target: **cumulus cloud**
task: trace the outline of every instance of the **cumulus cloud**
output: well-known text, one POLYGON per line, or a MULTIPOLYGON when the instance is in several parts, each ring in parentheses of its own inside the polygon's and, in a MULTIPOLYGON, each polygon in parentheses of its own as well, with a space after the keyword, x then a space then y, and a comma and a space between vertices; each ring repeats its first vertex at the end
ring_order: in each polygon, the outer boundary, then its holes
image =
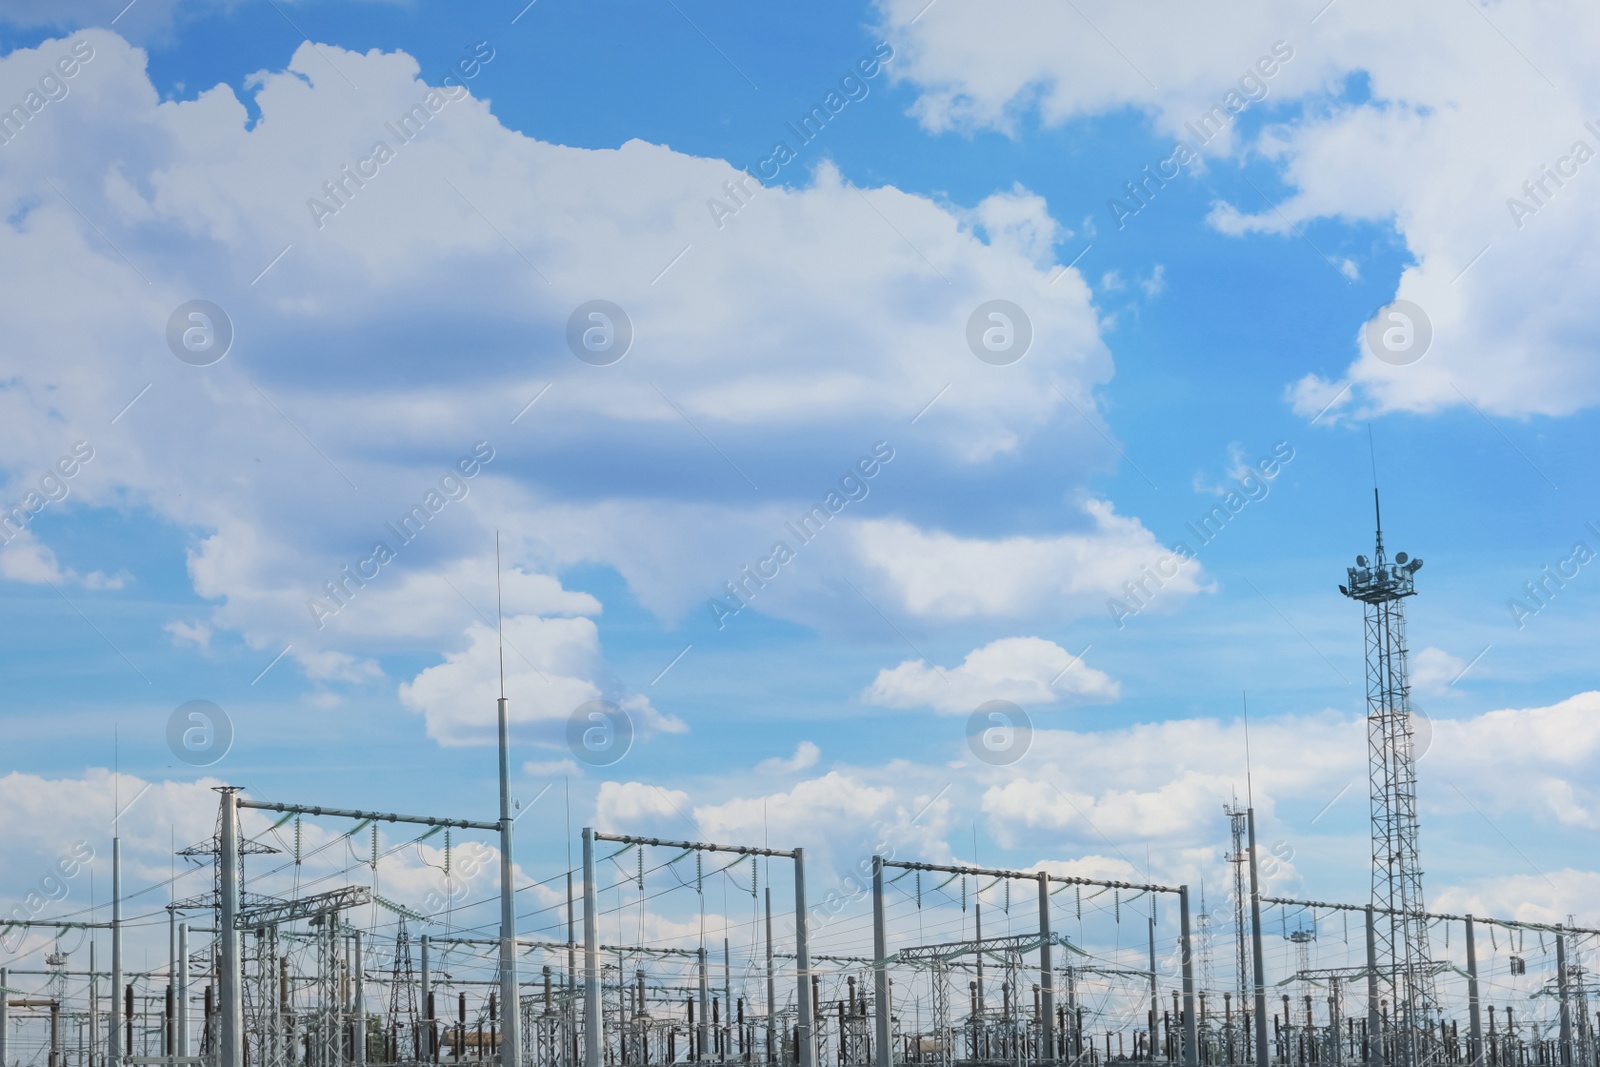
MULTIPOLYGON (((1091 499, 1082 506, 1092 526, 1084 532, 1047 537, 1021 536, 987 539, 924 530, 902 520, 877 520, 861 523, 856 532, 856 553, 911 615, 942 620, 973 618, 1070 617, 1103 611, 1108 597, 1123 595, 1122 582, 1139 577, 1142 567, 1155 564, 1169 552, 1138 519, 1118 515, 1110 503, 1091 499)), ((1188 565, 1164 585, 1167 602, 1201 591, 1203 571, 1198 565, 1188 565)))
MULTIPOLYGON (((879 437, 885 414, 909 419, 948 389, 918 425, 936 428, 928 461, 956 469, 1016 451, 1064 410, 1063 393, 1087 411, 1112 369, 1087 286, 1052 255, 1063 234, 1040 197, 1019 186, 964 210, 891 187, 855 187, 825 164, 804 185, 766 188, 719 229, 703 202, 739 173, 731 165, 635 140, 606 151, 551 145, 508 129, 470 93, 444 102, 410 55, 308 44, 246 81, 258 119, 227 85, 163 102, 145 71, 146 55, 112 32, 90 30, 0 58, 0 100, 15 99, 74 42, 93 47, 65 97, 31 118, 9 149, 0 196, 11 208, 0 253, 36 268, 0 295, 0 312, 15 332, 0 365, 0 454, 19 477, 45 469, 72 440, 92 439, 104 457, 82 470, 67 506, 135 507, 190 535, 190 581, 213 606, 207 624, 332 685, 380 683, 390 657, 458 648, 444 675, 416 676, 405 691, 443 737, 448 699, 435 685, 477 647, 493 605, 494 529, 507 529, 504 593, 511 613, 546 618, 562 668, 559 699, 530 695, 517 703, 538 713, 596 688, 594 650, 571 617, 597 614, 595 598, 562 585, 558 572, 581 561, 616 568, 649 607, 673 617, 711 593, 812 501, 808 484, 753 496, 746 478, 812 458, 819 438, 855 441, 840 467, 879 437), (163 356, 168 316, 200 293, 224 307, 236 331, 233 355, 200 369, 163 356), (1035 330, 1028 358, 1006 369, 979 362, 965 346, 965 319, 979 302, 1001 296, 1025 305, 1035 330), (597 292, 623 306, 635 329, 629 358, 601 369, 567 351, 567 319, 597 292), (428 113, 425 131, 374 164, 374 147, 413 106, 428 113), (600 490, 591 471, 623 457, 638 469, 634 488, 600 490), (426 529, 401 535, 395 524, 430 498, 426 529)), ((771 601, 790 617, 815 619, 829 592, 820 582, 795 582, 771 601)), ((27 579, 64 573, 48 552, 13 545, 0 566, 27 579)))
POLYGON ((921 660, 907 660, 895 667, 882 670, 862 696, 867 702, 890 707, 928 707, 945 714, 968 713, 987 700, 1009 700, 1027 707, 1070 699, 1081 702, 1112 702, 1121 694, 1119 684, 1103 672, 1088 666, 1053 642, 1035 637, 1002 638, 969 653, 961 665, 940 669, 921 660))
MULTIPOLYGON (((1533 4, 1510 3, 1479 10, 1356 3, 1296 7, 1246 0, 1222 11, 1169 0, 1135 7, 1097 2, 1080 9, 1039 0, 1024 0, 994 11, 974 5, 925 5, 919 0, 879 0, 884 29, 900 54, 890 74, 918 87, 914 112, 929 130, 995 128, 1015 134, 1034 119, 1052 125, 1136 109, 1160 134, 1191 145, 1203 165, 1252 153, 1276 169, 1287 191, 1266 208, 1256 199, 1215 205, 1210 223, 1224 233, 1273 235, 1291 241, 1313 220, 1393 225, 1415 262, 1402 273, 1395 295, 1424 309, 1433 343, 1421 361, 1380 361, 1352 331, 1347 343, 1289 387, 1296 412, 1310 418, 1338 398, 1327 418, 1397 410, 1426 412, 1470 402, 1493 415, 1567 414, 1600 402, 1600 370, 1589 356, 1600 336, 1600 312, 1583 295, 1600 283, 1600 266, 1583 242, 1600 221, 1600 198, 1584 193, 1600 156, 1600 118, 1578 103, 1593 97, 1592 45, 1600 36, 1600 14, 1585 8, 1554 24, 1533 4), (1408 45, 1417 39, 1434 43, 1422 56, 1408 45)), ((1330 251, 1329 270, 1347 278, 1360 274, 1351 258, 1330 251)))
POLYGON ((771 758, 760 762, 757 766, 758 773, 779 774, 791 774, 815 766, 820 758, 820 748, 813 742, 804 740, 799 742, 792 756, 785 758, 771 758))
MULTIPOLYGON (((602 698, 601 687, 591 680, 600 659, 599 632, 591 619, 512 616, 504 622, 504 683, 511 724, 543 726, 537 735, 550 744, 561 734, 552 724, 563 724, 582 703, 602 698)), ((501 632, 481 623, 468 627, 465 649, 447 654, 442 664, 426 669, 398 688, 401 703, 424 716, 429 736, 443 744, 487 743, 496 737, 501 663, 501 632)), ((660 714, 642 695, 624 696, 619 702, 640 733, 683 730, 680 720, 660 714)))

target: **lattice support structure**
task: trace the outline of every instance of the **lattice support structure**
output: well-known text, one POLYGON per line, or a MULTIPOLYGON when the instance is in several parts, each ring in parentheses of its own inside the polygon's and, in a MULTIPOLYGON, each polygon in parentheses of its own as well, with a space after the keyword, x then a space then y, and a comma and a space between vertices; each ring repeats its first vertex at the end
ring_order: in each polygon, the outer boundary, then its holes
POLYGON ((1373 904, 1390 912, 1376 929, 1377 956, 1383 990, 1393 1006, 1395 1067, 1419 1067, 1432 1061, 1434 1024, 1438 1011, 1424 901, 1418 836, 1416 753, 1409 693, 1404 599, 1415 594, 1414 575, 1423 563, 1398 552, 1392 563, 1385 557, 1379 515, 1374 559, 1358 556, 1340 593, 1364 604, 1365 670, 1367 685, 1373 904))

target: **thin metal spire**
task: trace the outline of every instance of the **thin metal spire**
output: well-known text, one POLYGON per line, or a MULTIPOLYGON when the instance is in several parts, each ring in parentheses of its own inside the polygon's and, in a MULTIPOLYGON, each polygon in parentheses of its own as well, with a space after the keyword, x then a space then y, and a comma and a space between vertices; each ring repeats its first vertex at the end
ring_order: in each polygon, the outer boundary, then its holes
POLYGON ((496 530, 496 582, 497 604, 497 625, 499 648, 499 672, 500 698, 505 698, 504 676, 503 605, 501 587, 500 531, 496 530))

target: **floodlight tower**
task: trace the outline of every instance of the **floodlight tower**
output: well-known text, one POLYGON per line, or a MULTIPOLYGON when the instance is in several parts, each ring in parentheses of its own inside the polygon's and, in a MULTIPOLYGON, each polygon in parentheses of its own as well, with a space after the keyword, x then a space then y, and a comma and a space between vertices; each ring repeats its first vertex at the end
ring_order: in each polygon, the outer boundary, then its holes
POLYGON ((1418 847, 1417 781, 1409 690, 1403 599, 1415 594, 1414 576, 1423 563, 1399 551, 1391 563, 1386 557, 1381 534, 1381 513, 1375 488, 1376 546, 1372 561, 1359 554, 1339 592, 1364 604, 1369 754, 1373 905, 1387 912, 1387 921, 1376 924, 1378 970, 1395 1010, 1395 1067, 1421 1067, 1431 1059, 1431 1025, 1438 1007, 1433 980, 1418 847))

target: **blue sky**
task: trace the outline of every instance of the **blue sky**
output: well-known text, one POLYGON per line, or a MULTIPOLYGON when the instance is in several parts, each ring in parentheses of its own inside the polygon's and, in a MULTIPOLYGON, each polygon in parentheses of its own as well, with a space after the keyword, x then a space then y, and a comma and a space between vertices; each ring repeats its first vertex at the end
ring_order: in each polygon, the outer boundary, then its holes
MULTIPOLYGON (((0 19, 0 105, 22 100, 60 55, 89 40, 95 55, 0 153, 7 272, 0 464, 15 503, 80 439, 95 455, 1 555, 7 793, 61 797, 17 846, 47 857, 85 819, 99 768, 174 786, 161 817, 200 836, 212 822, 201 780, 347 807, 490 811, 494 533, 502 536, 520 797, 571 786, 573 822, 750 836, 756 810, 842 864, 896 826, 903 854, 1220 880, 1228 789, 1245 787, 1240 698, 1248 692, 1261 799, 1275 839, 1297 843, 1284 887, 1340 900, 1365 893, 1361 616, 1335 589, 1356 552, 1371 552, 1373 475, 1383 492, 1386 544, 1426 559, 1409 612, 1417 704, 1440 725, 1423 769, 1424 855, 1444 899, 1543 917, 1582 913, 1594 827, 1591 638, 1597 598, 1586 566, 1519 628, 1507 602, 1582 541, 1600 551, 1589 466, 1595 434, 1593 254, 1579 238, 1600 207, 1581 162, 1519 227, 1505 202, 1584 139, 1595 88, 1580 49, 1510 2, 1456 14, 1250 4, 1211 22, 1171 11, 1145 26, 1105 5, 986 13, 963 0, 749 9, 697 0, 658 4, 210 3, 24 5, 0 19), (494 457, 324 630, 304 604, 482 441, 494 457), (894 452, 827 528, 720 629, 707 604, 880 441, 894 452), (1220 501, 1233 478, 1277 449, 1293 458, 1147 608, 1119 623, 1107 602, 1220 501), (489 60, 321 226, 308 202, 474 50, 489 60), (1226 130, 1127 218, 1112 203, 1276 47, 1281 60, 1226 130), (1040 733, 1021 763, 986 769, 966 751, 966 715, 990 694, 1022 703, 1040 733), (638 737, 619 765, 582 768, 563 741, 570 709, 595 696, 629 708, 638 737), (995 297, 1022 305, 1037 336, 1021 362, 998 368, 974 359, 961 331, 973 307, 995 297), (167 750, 168 715, 191 698, 223 706, 237 734, 223 761, 192 769, 167 750), (219 303, 237 332, 225 359, 194 368, 166 350, 167 317, 192 298, 219 303), (566 348, 567 316, 592 298, 621 304, 637 335, 621 362, 594 368, 566 348), (1420 361, 1392 367, 1362 347, 1362 331, 1396 298, 1424 307, 1434 338, 1420 361), (886 59, 808 145, 789 129, 877 48, 886 59), (796 153, 744 206, 722 190, 784 140, 796 153), (1399 43, 1419 33, 1438 46, 1420 71, 1399 43), (1092 816, 1029 790, 1050 783, 1091 805, 1092 816), (839 805, 807 812, 814 788, 839 805), (1527 882, 1487 884, 1509 866, 1527 882)), ((534 878, 565 868, 563 819, 550 809, 519 859, 534 878)))

